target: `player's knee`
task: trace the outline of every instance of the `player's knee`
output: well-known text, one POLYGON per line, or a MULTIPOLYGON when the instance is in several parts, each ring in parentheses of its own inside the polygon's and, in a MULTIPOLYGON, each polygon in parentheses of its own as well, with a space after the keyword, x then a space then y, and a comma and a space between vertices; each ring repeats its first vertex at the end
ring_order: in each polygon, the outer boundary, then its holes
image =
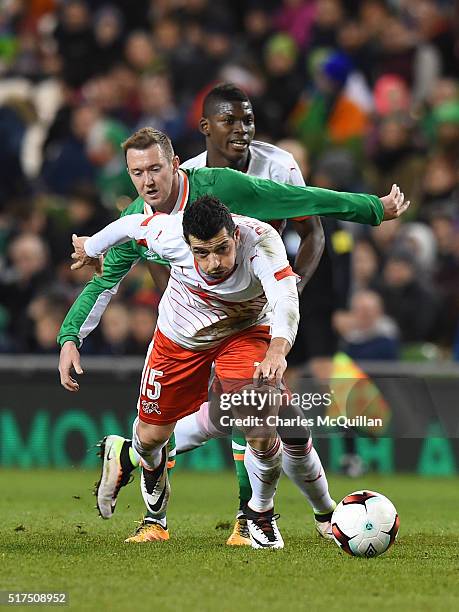
POLYGON ((296 445, 307 444, 311 436, 311 432, 309 427, 301 423, 304 421, 304 413, 299 407, 289 404, 281 409, 279 417, 277 431, 282 441, 289 444, 296 445))
POLYGON ((246 439, 249 445, 256 450, 261 452, 265 452, 271 449, 276 441, 276 436, 261 437, 253 437, 247 436, 246 439))
POLYGON ((137 434, 138 440, 143 449, 147 451, 153 450, 159 446, 163 446, 168 440, 171 434, 168 428, 153 425, 139 421, 137 425, 137 434))

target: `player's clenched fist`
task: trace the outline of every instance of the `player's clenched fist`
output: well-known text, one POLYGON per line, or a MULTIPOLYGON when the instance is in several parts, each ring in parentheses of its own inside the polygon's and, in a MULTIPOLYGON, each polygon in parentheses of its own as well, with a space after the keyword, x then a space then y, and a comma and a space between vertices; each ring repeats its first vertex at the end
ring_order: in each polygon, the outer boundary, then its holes
POLYGON ((383 205, 384 213, 383 221, 394 219, 402 215, 408 208, 410 204, 409 200, 405 201, 404 193, 400 191, 399 185, 393 184, 392 188, 390 193, 380 199, 383 205))

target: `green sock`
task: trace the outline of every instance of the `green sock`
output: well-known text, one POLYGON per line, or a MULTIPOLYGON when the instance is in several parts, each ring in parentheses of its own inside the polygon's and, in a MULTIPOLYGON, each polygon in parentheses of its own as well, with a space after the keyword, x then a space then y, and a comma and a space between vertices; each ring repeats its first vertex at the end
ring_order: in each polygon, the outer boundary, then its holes
POLYGON ((232 440, 233 457, 235 465, 239 488, 240 510, 249 501, 252 495, 251 487, 247 471, 244 464, 245 449, 247 444, 244 436, 238 431, 233 431, 232 440))

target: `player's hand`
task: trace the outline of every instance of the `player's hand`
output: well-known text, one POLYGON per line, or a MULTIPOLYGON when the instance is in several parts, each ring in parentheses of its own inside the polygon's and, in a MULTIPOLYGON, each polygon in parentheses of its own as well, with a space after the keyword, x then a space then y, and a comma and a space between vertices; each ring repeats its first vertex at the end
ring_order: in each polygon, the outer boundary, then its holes
POLYGON ((287 363, 284 355, 282 352, 274 351, 270 351, 269 348, 264 359, 256 368, 253 379, 256 386, 261 386, 265 384, 275 385, 278 389, 281 384, 283 376, 287 367, 287 363))
POLYGON ((71 256, 74 262, 71 266, 71 270, 76 270, 86 266, 94 267, 96 274, 101 275, 103 270, 103 257, 96 258, 92 258, 87 255, 84 249, 84 243, 88 240, 89 236, 78 236, 75 234, 72 235, 72 242, 74 250, 71 256))
POLYGON ((62 347, 60 352, 59 365, 60 381, 63 387, 69 391, 76 392, 79 390, 79 383, 70 376, 70 373, 72 366, 77 374, 84 374, 80 364, 80 354, 77 347, 73 341, 66 341, 62 347))
POLYGON ((400 190, 399 186, 394 183, 389 194, 381 198, 380 199, 383 205, 384 211, 383 221, 391 220, 399 217, 407 210, 410 204, 409 200, 405 201, 404 195, 400 190))

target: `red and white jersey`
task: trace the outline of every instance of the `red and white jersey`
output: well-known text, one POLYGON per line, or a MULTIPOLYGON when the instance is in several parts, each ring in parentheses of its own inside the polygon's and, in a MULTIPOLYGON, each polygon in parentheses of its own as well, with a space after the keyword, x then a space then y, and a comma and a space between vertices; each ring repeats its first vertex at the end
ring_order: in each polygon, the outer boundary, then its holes
POLYGON ((134 239, 170 263, 171 267, 171 276, 159 307, 158 327, 163 334, 184 348, 202 350, 213 347, 229 336, 255 325, 271 325, 271 336, 286 338, 292 346, 296 334, 299 320, 298 297, 296 286, 297 277, 290 267, 282 240, 277 232, 269 225, 251 218, 233 215, 234 220, 240 231, 240 241, 237 249, 235 265, 231 273, 222 279, 211 279, 203 274, 184 239, 181 220, 183 212, 173 216, 157 213, 153 216, 137 215, 128 215, 115 221, 86 241, 85 249, 88 256, 95 257, 105 253, 112 246, 134 239))
MULTIPOLYGON (((304 179, 296 161, 292 155, 286 151, 272 144, 254 140, 250 145, 249 149, 250 153, 249 164, 247 170, 247 174, 256 177, 268 179, 282 183, 300 186, 305 186, 304 179)), ((186 169, 207 167, 207 150, 188 160, 180 165, 186 169)), ((270 224, 282 234, 286 224, 285 221, 276 220, 270 224)))

